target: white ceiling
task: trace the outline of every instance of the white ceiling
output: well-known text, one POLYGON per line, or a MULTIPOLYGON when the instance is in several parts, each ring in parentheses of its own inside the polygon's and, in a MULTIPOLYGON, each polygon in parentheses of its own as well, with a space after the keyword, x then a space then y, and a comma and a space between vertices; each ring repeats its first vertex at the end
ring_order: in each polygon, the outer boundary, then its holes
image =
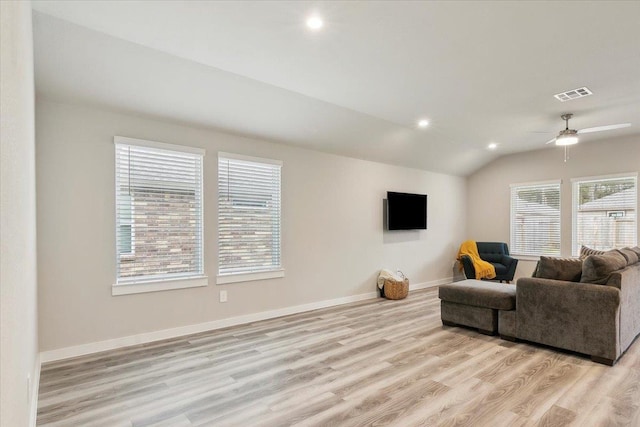
POLYGON ((466 176, 501 154, 542 148, 564 125, 559 116, 565 112, 574 112, 573 129, 631 121, 631 128, 580 136, 584 142, 640 133, 640 2, 183 2, 161 1, 98 2, 34 1, 34 29, 37 89, 40 95, 89 103, 223 129, 233 132, 349 156, 466 176), (584 86, 589 87, 595 95, 561 104, 552 94, 584 86), (309 32, 303 22, 312 12, 323 16, 326 25, 320 32, 309 32), (428 129, 416 129, 416 121, 425 116, 432 122, 428 129), (500 144, 495 153, 485 150, 490 141, 500 144))

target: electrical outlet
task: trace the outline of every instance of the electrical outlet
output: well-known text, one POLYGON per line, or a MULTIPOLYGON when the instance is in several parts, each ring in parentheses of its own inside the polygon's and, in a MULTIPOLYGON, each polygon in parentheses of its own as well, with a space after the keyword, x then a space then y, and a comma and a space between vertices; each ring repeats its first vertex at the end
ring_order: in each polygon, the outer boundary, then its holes
POLYGON ((225 290, 221 290, 219 293, 219 301, 222 303, 227 302, 227 291, 225 290))

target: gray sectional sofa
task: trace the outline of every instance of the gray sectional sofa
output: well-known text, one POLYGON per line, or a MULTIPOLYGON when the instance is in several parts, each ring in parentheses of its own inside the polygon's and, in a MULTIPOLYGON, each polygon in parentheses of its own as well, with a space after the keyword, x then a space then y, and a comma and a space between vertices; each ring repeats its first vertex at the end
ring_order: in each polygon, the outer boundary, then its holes
POLYGON ((499 333, 503 338, 524 340, 590 355, 594 361, 611 365, 626 351, 640 333, 640 248, 630 248, 586 256, 582 259, 541 258, 533 278, 519 278, 516 286, 498 283, 478 284, 474 279, 441 286, 440 290, 442 322, 446 325, 464 325, 480 329, 483 333, 499 333))

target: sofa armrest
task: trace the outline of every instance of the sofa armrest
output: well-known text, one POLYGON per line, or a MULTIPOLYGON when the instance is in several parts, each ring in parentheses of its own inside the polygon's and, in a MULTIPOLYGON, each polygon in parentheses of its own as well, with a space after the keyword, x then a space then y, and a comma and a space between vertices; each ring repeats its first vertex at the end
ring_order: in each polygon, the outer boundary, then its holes
POLYGON ((629 347, 640 333, 640 263, 636 263, 622 270, 612 273, 607 283, 609 285, 620 289, 621 304, 620 313, 620 332, 621 348, 623 352, 629 347))
POLYGON ((517 264, 518 263, 518 259, 515 258, 508 255, 502 255, 501 261, 501 265, 502 264, 508 267, 509 267, 513 264, 517 264))
POLYGON ((464 272, 467 279, 474 279, 476 278, 475 269, 473 265, 473 263, 471 259, 472 258, 467 255, 462 255, 460 259, 461 263, 462 263, 464 272))
POLYGON ((508 255, 502 255, 501 263, 506 266, 508 270, 506 274, 512 278, 514 277, 518 262, 518 259, 510 256, 508 255))
POLYGON ((620 353, 620 291, 616 287, 536 278, 520 278, 517 283, 516 294, 516 332, 518 338, 612 360, 616 360, 620 353))

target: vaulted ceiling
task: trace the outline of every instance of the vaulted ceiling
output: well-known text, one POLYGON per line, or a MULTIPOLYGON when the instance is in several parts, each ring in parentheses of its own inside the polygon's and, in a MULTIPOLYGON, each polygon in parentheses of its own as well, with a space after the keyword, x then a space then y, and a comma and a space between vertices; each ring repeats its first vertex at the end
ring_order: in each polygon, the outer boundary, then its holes
POLYGON ((37 91, 40 96, 91 104, 193 124, 332 153, 465 176, 502 154, 538 149, 560 149, 543 144, 564 127, 560 114, 573 112, 572 128, 631 122, 630 128, 584 135, 581 144, 640 132, 640 2, 269 2, 232 2, 160 1, 98 2, 34 1, 34 33, 37 91), (591 96, 562 103, 552 95, 586 85, 593 92, 591 96), (311 15, 323 17, 323 29, 310 32, 304 21, 311 15), (416 125, 424 117, 431 123, 424 130, 416 125), (495 151, 486 149, 489 143, 498 144, 495 151))

